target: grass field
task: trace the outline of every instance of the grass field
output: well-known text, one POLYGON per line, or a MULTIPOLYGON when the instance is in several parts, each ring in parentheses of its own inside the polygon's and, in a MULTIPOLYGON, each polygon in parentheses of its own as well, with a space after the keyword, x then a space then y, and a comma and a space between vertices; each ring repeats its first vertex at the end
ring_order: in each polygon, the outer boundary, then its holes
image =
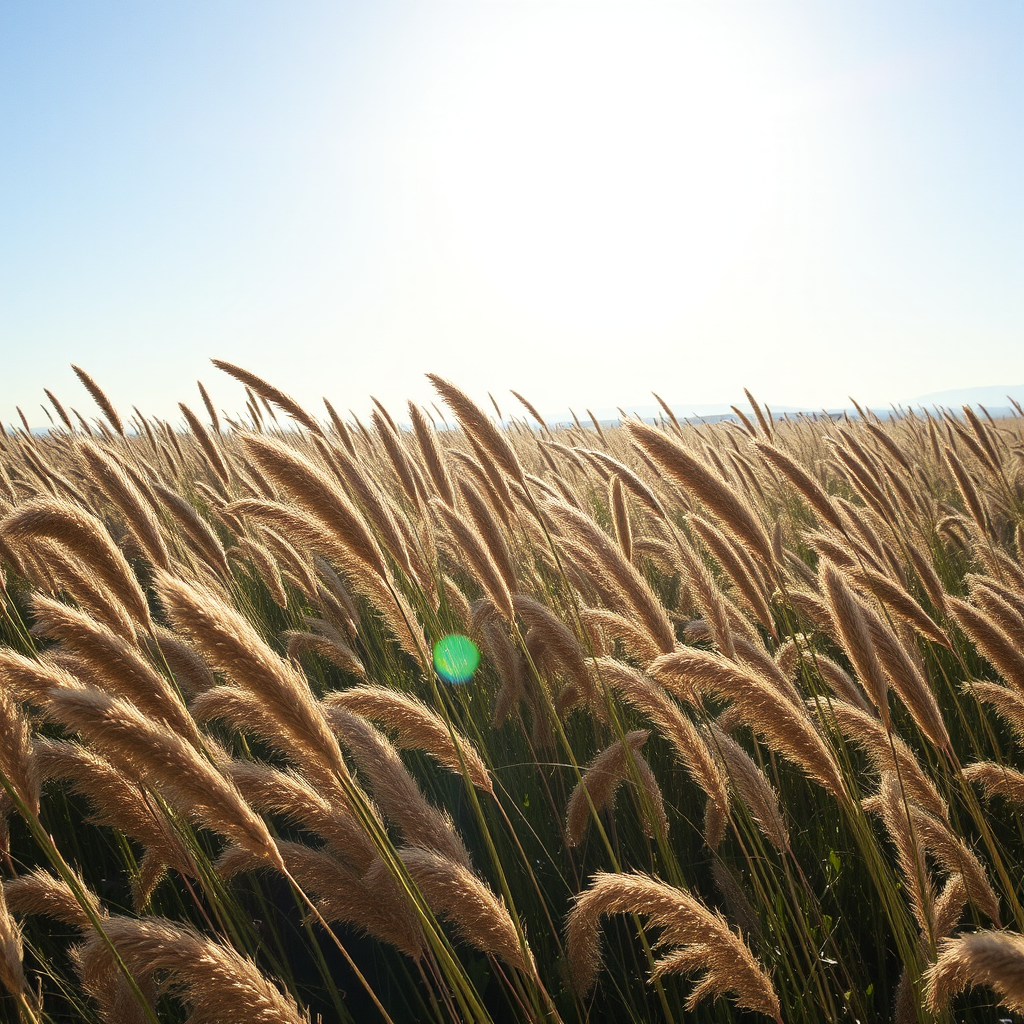
POLYGON ((0 1020, 26 1022, 516 1021, 994 1021, 1024 1011, 1024 764, 1024 418, 993 420, 982 412, 777 421, 751 399, 731 422, 600 425, 547 426, 521 396, 484 411, 450 382, 434 377, 437 405, 374 411, 370 422, 305 409, 243 368, 217 363, 239 382, 239 414, 219 416, 204 391, 178 424, 121 415, 84 371, 78 371, 102 415, 85 418, 48 393, 55 425, 44 437, 19 429, 0 438, 0 814, 4 886, 0 927, 0 1020), (454 682, 435 671, 434 645, 467 636, 482 656, 454 682))

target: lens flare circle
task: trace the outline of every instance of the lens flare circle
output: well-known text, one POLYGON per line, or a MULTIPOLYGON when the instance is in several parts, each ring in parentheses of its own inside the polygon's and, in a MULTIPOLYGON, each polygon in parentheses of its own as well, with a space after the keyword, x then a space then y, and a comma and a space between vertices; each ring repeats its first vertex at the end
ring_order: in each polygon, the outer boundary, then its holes
POLYGON ((480 653, 475 644, 467 637, 460 635, 449 635, 437 642, 433 648, 433 665, 438 675, 446 682, 453 684, 462 684, 468 682, 474 674, 480 662, 480 653))

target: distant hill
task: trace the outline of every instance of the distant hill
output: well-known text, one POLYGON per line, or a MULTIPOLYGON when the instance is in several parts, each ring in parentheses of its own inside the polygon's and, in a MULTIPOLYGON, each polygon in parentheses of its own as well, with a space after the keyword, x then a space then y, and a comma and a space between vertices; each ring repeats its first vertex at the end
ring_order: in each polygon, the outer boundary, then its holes
POLYGON ((1012 386, 1004 385, 956 389, 928 394, 915 399, 911 404, 915 406, 939 406, 957 409, 964 405, 976 406, 983 405, 990 410, 1006 408, 1010 406, 1009 397, 1024 405, 1024 384, 1012 386))

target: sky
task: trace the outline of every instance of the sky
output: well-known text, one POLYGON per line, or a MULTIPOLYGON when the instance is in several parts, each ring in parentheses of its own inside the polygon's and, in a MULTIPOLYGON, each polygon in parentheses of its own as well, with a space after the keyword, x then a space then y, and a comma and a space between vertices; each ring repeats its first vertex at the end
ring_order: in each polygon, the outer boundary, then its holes
POLYGON ((885 405, 950 388, 1024 383, 1024 8, 1020 0, 721 0, 673 3, 638 0, 331 0, 0 0, 0 420, 45 425, 43 387, 90 417, 98 412, 69 366, 86 368, 118 407, 179 420, 178 401, 200 409, 197 378, 229 414, 244 408, 243 388, 209 363, 224 358, 264 377, 320 415, 321 396, 363 415, 373 395, 394 410, 435 397, 424 375, 439 372, 482 401, 489 392, 511 410, 515 388, 548 415, 650 403, 652 389, 674 406, 742 401, 744 386, 773 406, 885 405))

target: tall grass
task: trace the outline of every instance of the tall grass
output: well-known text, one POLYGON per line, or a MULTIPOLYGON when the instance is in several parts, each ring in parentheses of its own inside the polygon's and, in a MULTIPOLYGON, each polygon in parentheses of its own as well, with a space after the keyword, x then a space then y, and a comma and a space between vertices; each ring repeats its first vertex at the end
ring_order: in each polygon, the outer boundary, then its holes
POLYGON ((522 420, 497 422, 450 381, 431 377, 446 410, 409 405, 406 429, 378 402, 370 423, 314 415, 255 373, 217 361, 244 389, 244 415, 218 414, 200 384, 207 423, 182 402, 183 423, 122 417, 90 375, 75 369, 103 416, 90 421, 46 392, 61 424, 43 437, 16 428, 0 438, 0 827, 5 880, 0 907, 0 1019, 23 1022, 546 1021, 991 1021, 994 1003, 1021 1013, 1024 937, 1021 883, 1024 854, 1024 431, 1021 420, 953 414, 776 419, 755 402, 733 422, 569 426, 522 420), (450 633, 470 636, 484 656, 470 682, 449 685, 432 668, 431 646, 450 633))

